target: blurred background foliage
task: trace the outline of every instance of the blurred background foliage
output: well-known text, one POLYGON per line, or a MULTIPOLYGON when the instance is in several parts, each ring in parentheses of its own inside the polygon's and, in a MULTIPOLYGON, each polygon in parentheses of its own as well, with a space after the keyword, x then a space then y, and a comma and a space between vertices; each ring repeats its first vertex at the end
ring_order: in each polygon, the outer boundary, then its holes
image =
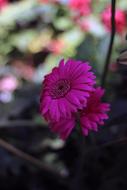
MULTIPOLYGON (((64 57, 65 59, 69 57, 84 60, 89 60, 95 70, 99 81, 104 65, 104 59, 105 59, 110 37, 110 31, 107 31, 102 15, 106 7, 110 6, 110 1, 106 0, 104 1, 100 0, 96 0, 91 3, 89 12, 82 15, 70 6, 69 1, 63 0, 54 1, 54 0, 49 1, 43 0, 29 0, 13 1, 1 0, 0 7, 0 75, 3 83, 8 81, 12 82, 15 87, 10 94, 4 96, 2 89, 1 90, 2 94, 0 96, 1 101, 4 102, 9 101, 13 90, 21 88, 24 83, 33 83, 40 84, 45 74, 49 72, 56 64, 57 66, 59 60, 64 57), (3 75, 9 75, 7 79, 3 80, 3 75)), ((115 60, 121 48, 125 43, 126 26, 123 26, 121 32, 116 35, 114 48, 112 58, 115 60)), ((117 8, 122 10, 124 15, 126 13, 127 6, 125 1, 119 1, 117 4, 117 8)), ((121 17, 119 23, 123 22, 121 17)))
MULTIPOLYGON (((69 4, 69 0, 0 0, 0 137, 5 139, 25 151, 37 157, 45 163, 52 166, 64 176, 68 176, 69 172, 73 172, 74 165, 69 161, 78 154, 76 143, 70 140, 67 144, 50 133, 45 122, 40 118, 39 111, 39 96, 42 82, 44 75, 48 73, 55 66, 56 66, 61 58, 71 58, 89 61, 93 67, 96 74, 99 85, 102 73, 111 34, 110 27, 106 28, 106 22, 103 17, 103 13, 110 5, 110 0, 97 0, 91 1, 89 9, 83 15, 80 10, 74 8, 69 4), (72 155, 68 154, 71 149, 72 155)), ((118 123, 122 124, 119 120, 122 114, 123 121, 126 121, 127 111, 127 102, 126 98, 127 92, 126 84, 127 80, 127 64, 117 64, 116 61, 121 50, 127 47, 127 43, 125 39, 127 28, 127 3, 125 0, 117 1, 117 9, 122 11, 126 19, 126 22, 121 15, 118 15, 118 20, 116 33, 112 56, 112 60, 109 69, 107 98, 112 102, 113 107, 110 119, 119 117, 117 125, 113 123, 111 128, 101 130, 97 136, 98 142, 104 142, 120 136, 118 123), (119 25, 122 28, 119 33, 119 25)), ((1 181, 9 179, 10 175, 19 176, 23 175, 24 184, 26 183, 24 171, 29 175, 35 177, 36 173, 36 181, 29 180, 27 187, 25 185, 20 189, 46 189, 49 184, 45 181, 41 184, 40 179, 36 170, 26 165, 13 156, 8 154, 5 150, 0 149, 0 175, 1 181)), ((0 185, 1 190, 9 189, 8 185, 3 182, 0 185)), ((54 189, 66 189, 62 186, 57 183, 57 188, 54 182, 54 189)), ((10 186, 17 189, 17 181, 10 186)), ((125 128, 123 126, 122 135, 125 128)), ((86 157, 86 162, 90 159, 86 157)), ((76 138, 76 134, 74 134, 74 139, 76 138)), ((93 143, 96 140, 92 138, 93 143)), ((103 182, 102 187, 104 189, 103 182)), ((96 156, 94 159, 97 160, 96 156)))

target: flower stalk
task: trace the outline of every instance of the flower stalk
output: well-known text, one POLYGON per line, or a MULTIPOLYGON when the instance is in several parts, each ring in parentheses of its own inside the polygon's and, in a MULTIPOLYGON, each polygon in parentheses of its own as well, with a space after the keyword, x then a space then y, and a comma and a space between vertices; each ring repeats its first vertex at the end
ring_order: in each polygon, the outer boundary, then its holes
POLYGON ((109 46, 105 62, 104 67, 104 68, 101 81, 101 86, 104 87, 106 82, 108 71, 109 66, 112 52, 114 39, 115 35, 116 28, 115 23, 115 16, 116 4, 116 0, 112 0, 111 7, 111 34, 109 46))

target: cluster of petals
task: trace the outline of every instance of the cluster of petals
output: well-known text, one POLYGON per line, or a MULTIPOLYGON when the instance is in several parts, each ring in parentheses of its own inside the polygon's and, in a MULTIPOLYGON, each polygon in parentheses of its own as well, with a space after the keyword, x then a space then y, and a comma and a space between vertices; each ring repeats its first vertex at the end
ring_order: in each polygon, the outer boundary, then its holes
POLYGON ((69 59, 65 62, 61 60, 58 67, 55 67, 50 74, 46 75, 43 83, 43 87, 41 95, 40 104, 40 110, 41 114, 49 123, 51 130, 59 135, 62 139, 66 139, 70 134, 72 130, 76 125, 77 117, 79 118, 83 134, 88 135, 89 130, 97 131, 99 125, 103 125, 103 120, 108 118, 106 113, 109 109, 109 104, 105 103, 101 103, 101 98, 105 91, 100 88, 95 88, 95 74, 91 71, 91 67, 88 62, 77 61, 69 59))
POLYGON ((107 113, 110 109, 110 104, 106 103, 103 103, 102 100, 101 100, 104 94, 104 89, 100 88, 102 87, 97 87, 91 94, 91 95, 88 99, 87 107, 83 109, 80 113, 80 121, 82 129, 82 131, 84 135, 88 135, 89 130, 98 131, 98 126, 100 125, 104 125, 104 120, 108 119, 108 117, 107 113))
POLYGON ((69 0, 68 4, 69 3, 70 10, 71 9, 79 13, 81 13, 79 14, 85 16, 90 14, 91 12, 91 0, 69 0))
MULTIPOLYGON (((121 33, 125 30, 126 24, 126 15, 124 11, 118 8, 117 8, 115 12, 115 20, 116 28, 116 32, 120 34, 121 33)), ((111 6, 108 6, 102 13, 102 22, 103 22, 105 26, 108 31, 111 31, 111 6)))
POLYGON ((98 131, 98 126, 100 126, 104 125, 104 120, 108 119, 108 117, 107 113, 110 109, 110 104, 101 102, 101 98, 102 98, 104 94, 104 90, 100 87, 97 87, 92 93, 91 91, 91 95, 88 99, 88 102, 86 107, 85 107, 81 110, 78 111, 78 114, 72 114, 74 115, 70 118, 63 118, 58 122, 51 122, 50 125, 52 131, 58 134, 64 140, 69 136, 73 129, 74 128, 76 127, 77 119, 79 119, 82 132, 84 136, 87 136, 90 131, 98 131))

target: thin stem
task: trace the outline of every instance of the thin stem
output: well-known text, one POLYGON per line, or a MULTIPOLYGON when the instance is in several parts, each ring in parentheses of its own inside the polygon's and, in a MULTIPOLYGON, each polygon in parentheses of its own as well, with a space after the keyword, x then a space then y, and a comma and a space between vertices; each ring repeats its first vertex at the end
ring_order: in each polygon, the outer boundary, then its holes
POLYGON ((25 153, 21 150, 17 148, 15 148, 15 147, 4 140, 2 139, 0 139, 0 147, 4 148, 5 149, 9 152, 13 154, 21 159, 25 160, 26 161, 34 166, 39 168, 40 169, 44 170, 44 172, 46 172, 50 174, 51 174, 58 179, 60 179, 61 177, 61 180, 64 176, 59 172, 55 171, 52 167, 48 166, 47 165, 42 163, 41 161, 26 153, 25 153))
POLYGON ((7 121, 1 121, 0 124, 0 131, 2 129, 9 128, 13 128, 17 127, 15 128, 20 127, 33 127, 34 128, 36 124, 38 127, 42 127, 41 126, 46 124, 38 124, 34 121, 22 120, 16 120, 12 121, 14 120, 10 121, 6 120, 7 121))
POLYGON ((85 144, 86 146, 85 139, 85 138, 81 133, 78 140, 79 142, 79 153, 76 164, 75 165, 75 170, 74 177, 73 177, 71 181, 70 179, 70 190, 75 190, 80 189, 80 190, 84 189, 82 185, 82 178, 84 171, 85 155, 86 153, 85 148, 86 150, 85 144))
POLYGON ((104 66, 104 70, 102 75, 101 84, 103 88, 105 85, 106 80, 108 72, 108 69, 110 62, 112 51, 113 45, 115 34, 115 14, 116 0, 112 0, 111 13, 111 34, 109 46, 105 62, 104 66))
POLYGON ((127 138, 125 137, 117 140, 115 140, 102 144, 103 145, 97 145, 87 149, 86 152, 86 154, 91 153, 91 152, 99 150, 110 146, 116 145, 121 143, 125 143, 123 144, 127 143, 127 138))

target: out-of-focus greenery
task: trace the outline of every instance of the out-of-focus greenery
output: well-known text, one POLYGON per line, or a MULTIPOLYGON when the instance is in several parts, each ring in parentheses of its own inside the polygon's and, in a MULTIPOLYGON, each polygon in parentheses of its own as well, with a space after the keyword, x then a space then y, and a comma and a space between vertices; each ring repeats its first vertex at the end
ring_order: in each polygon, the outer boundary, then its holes
MULTIPOLYGON (((42 80, 44 75, 51 70, 54 66, 58 64, 59 60, 64 57, 65 59, 70 57, 73 58, 90 61, 98 77, 101 75, 108 46, 110 37, 110 32, 107 32, 102 22, 101 15, 104 9, 110 4, 110 0, 96 0, 92 2, 91 7, 91 13, 87 16, 83 16, 80 20, 76 21, 76 13, 72 10, 70 8, 67 1, 60 0, 56 3, 52 1, 46 3, 40 0, 22 0, 20 1, 8 2, 8 4, 1 9, 0 14, 0 66, 1 70, 0 74, 3 75, 7 67, 11 68, 11 70, 20 82, 20 87, 22 83, 22 79, 29 82, 33 82, 40 83, 42 80), (83 24, 86 24, 86 25, 83 29, 83 24), (88 28, 87 24, 89 24, 88 28)), ((125 38, 125 31, 121 35, 117 34, 115 39, 115 43, 113 52, 112 57, 114 60, 117 57, 118 51, 125 38)), ((117 7, 125 11, 127 10, 127 5, 125 1, 120 1, 117 3, 117 7)))
MULTIPOLYGON (((44 3, 38 0, 26 0, 8 4, 0 14, 0 54, 1 60, 5 60, 5 58, 8 58, 10 51, 11 53, 15 47, 24 54, 30 53, 32 54, 43 50, 49 42, 51 40, 54 38, 64 41, 65 46, 62 50, 61 56, 72 57, 70 56, 75 56, 77 52, 76 49, 81 43, 87 40, 87 36, 91 33, 92 37, 99 41, 104 39, 106 34, 101 22, 101 13, 106 5, 108 5, 109 0, 102 1, 98 1, 98 7, 96 0, 95 0, 93 4, 93 8, 91 14, 87 18, 89 22, 92 22, 93 28, 91 27, 88 32, 84 32, 80 27, 73 22, 73 18, 71 12, 73 12, 69 9, 68 4, 63 4, 61 0, 58 4, 44 3)), ((126 10, 127 6, 125 1, 119 1, 118 6, 126 10)), ((86 48, 91 50, 92 46, 86 48)), ((85 54, 84 57, 85 60, 85 54)))

